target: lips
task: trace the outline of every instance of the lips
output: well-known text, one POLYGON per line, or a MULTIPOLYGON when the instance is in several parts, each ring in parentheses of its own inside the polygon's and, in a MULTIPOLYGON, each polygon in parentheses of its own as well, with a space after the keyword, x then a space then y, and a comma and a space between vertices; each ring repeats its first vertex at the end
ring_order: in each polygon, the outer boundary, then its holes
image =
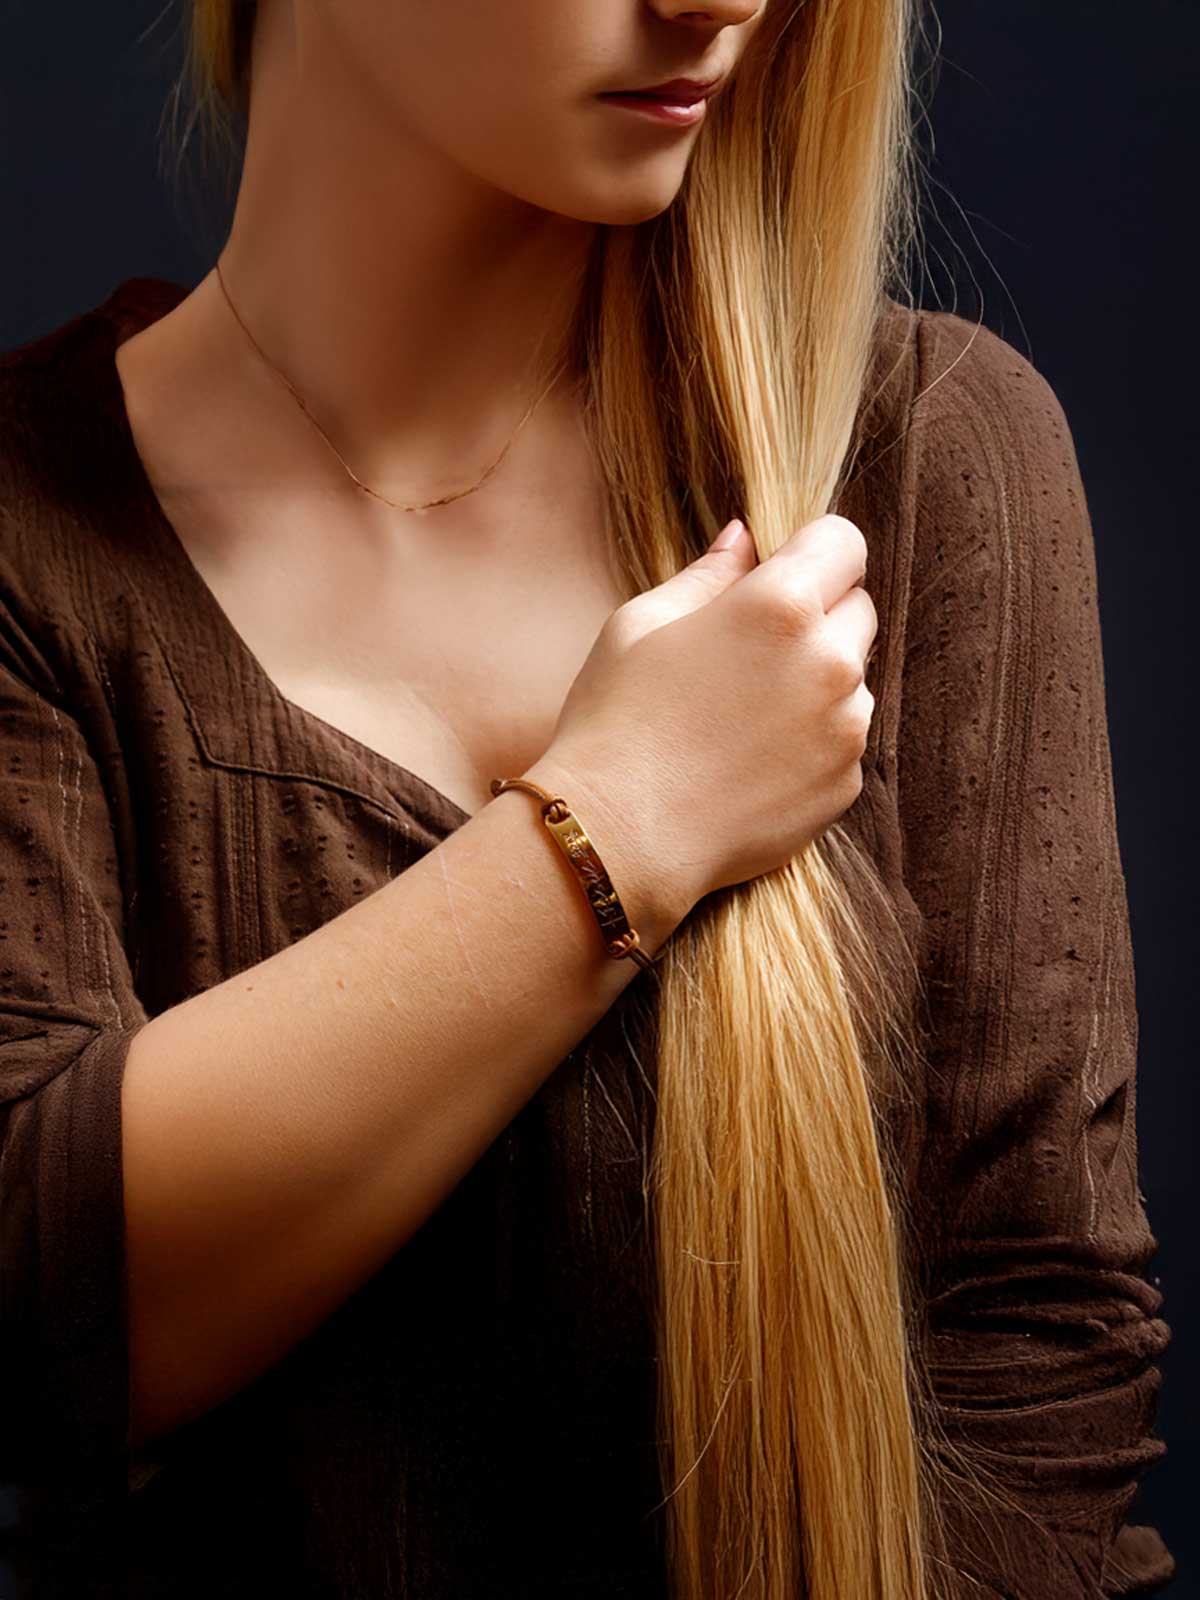
POLYGON ((684 94, 679 92, 653 91, 628 91, 618 95, 612 95, 604 97, 636 99, 654 103, 687 106, 694 104, 706 96, 696 93, 684 94))
POLYGON ((644 88, 609 92, 602 97, 634 98, 658 103, 690 106, 702 99, 710 98, 722 81, 719 77, 706 80, 688 79, 676 79, 644 88))

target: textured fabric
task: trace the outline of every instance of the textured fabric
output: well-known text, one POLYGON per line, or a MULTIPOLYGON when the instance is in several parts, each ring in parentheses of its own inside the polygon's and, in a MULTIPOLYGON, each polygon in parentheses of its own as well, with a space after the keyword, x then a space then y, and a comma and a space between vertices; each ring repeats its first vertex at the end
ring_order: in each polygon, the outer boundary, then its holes
MULTIPOLYGON (((14 1515, 4 1547, 29 1596, 294 1596, 298 1600, 665 1597, 654 1441, 654 1351, 639 1159, 653 1123, 652 974, 640 974, 403 1249, 270 1372, 135 1460, 128 1439, 119 1089, 128 1043, 147 1019, 298 940, 437 846, 467 815, 424 780, 283 698, 235 631, 160 510, 135 451, 112 356, 117 342, 176 305, 185 288, 138 277, 86 312, 0 358, 0 1093, 2 1477, 14 1515)), ((1135 1136, 1136 1008, 1127 909, 1113 803, 1092 531, 1067 421, 1046 381, 1007 342, 953 315, 887 306, 843 511, 864 529, 880 630, 867 681, 877 699, 860 798, 844 820, 871 855, 917 944, 932 1029, 903 1175, 921 1249, 936 1394, 949 1438, 987 1459, 1005 1504, 970 1489, 947 1501, 959 1594, 1043 1600, 1150 1593, 1173 1568, 1156 1532, 1127 1522, 1137 1477, 1163 1450, 1153 1431, 1158 1359, 1168 1336, 1146 1271, 1155 1247, 1138 1190, 1135 1136)))

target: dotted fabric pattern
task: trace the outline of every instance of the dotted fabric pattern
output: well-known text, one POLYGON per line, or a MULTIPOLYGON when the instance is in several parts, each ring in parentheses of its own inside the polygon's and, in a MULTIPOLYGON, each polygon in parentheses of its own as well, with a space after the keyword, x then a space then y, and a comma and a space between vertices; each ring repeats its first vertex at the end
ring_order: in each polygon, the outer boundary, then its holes
MULTIPOLYGON (((158 278, 128 278, 100 305, 0 358, 0 1408, 0 1474, 19 1513, 2 1548, 32 1595, 161 1597, 282 1595, 323 1600, 666 1596, 657 1535, 653 1337, 640 1165, 654 1125, 651 975, 630 985, 403 1250, 263 1378, 138 1458, 129 1452, 119 1088, 128 1044, 148 1019, 301 938, 432 851, 467 815, 418 776, 283 698, 239 639, 160 511, 133 447, 112 357, 117 343, 178 303, 185 288, 158 278)), ((1046 380, 1001 338, 952 314, 888 305, 861 425, 864 448, 838 508, 864 529, 880 630, 867 678, 877 701, 860 800, 847 816, 917 940, 933 1029, 927 1071, 901 1142, 925 1258, 936 1390, 951 1435, 988 1453, 1016 1510, 969 1501, 948 1508, 963 1594, 1066 1600, 1152 1592, 1173 1570, 1157 1532, 1127 1521, 1137 1476, 1162 1453, 1152 1427, 1166 1327, 1148 1270, 1155 1247, 1136 1182, 1134 972, 1111 781, 1093 536, 1068 424, 1046 380)))

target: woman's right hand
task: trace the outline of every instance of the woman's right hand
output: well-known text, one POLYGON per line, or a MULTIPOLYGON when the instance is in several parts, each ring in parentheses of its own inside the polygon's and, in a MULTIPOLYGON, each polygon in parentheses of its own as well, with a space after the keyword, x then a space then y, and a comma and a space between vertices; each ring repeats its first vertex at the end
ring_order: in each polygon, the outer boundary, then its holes
POLYGON ((553 770, 586 775, 589 786, 616 800, 628 824, 639 829, 658 874, 669 874, 673 892, 689 907, 717 888, 746 881, 782 866, 850 808, 862 789, 861 763, 875 700, 864 684, 865 661, 879 625, 874 605, 863 586, 867 543, 855 523, 833 513, 804 526, 762 563, 748 531, 728 549, 711 549, 664 583, 634 597, 611 613, 568 694, 544 759, 553 770))

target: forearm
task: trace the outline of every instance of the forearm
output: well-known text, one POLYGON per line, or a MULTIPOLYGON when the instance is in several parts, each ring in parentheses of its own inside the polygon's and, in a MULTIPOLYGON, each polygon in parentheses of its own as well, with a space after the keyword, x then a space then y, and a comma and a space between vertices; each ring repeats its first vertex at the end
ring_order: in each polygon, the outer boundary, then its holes
MULTIPOLYGON (((507 791, 394 880, 283 951, 150 1020, 130 1046, 122 1089, 124 1183, 130 1318, 131 1419, 137 1443, 212 1407, 272 1365, 327 1317, 418 1228, 641 969, 633 960, 608 958, 591 908, 526 793, 507 791)), ((565 795, 589 830, 646 949, 654 954, 685 913, 657 883, 607 793, 542 760, 525 775, 565 795)))

